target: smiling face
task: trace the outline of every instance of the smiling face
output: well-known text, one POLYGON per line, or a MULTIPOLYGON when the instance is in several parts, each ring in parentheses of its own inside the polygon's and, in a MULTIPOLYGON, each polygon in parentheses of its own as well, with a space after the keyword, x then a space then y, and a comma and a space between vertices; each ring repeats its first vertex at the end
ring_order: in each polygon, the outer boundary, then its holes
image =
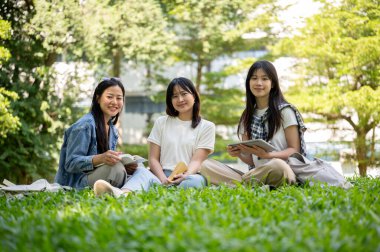
POLYGON ((173 89, 172 102, 172 104, 175 110, 179 112, 179 117, 181 117, 185 115, 192 117, 192 113, 195 100, 193 94, 177 85, 175 85, 173 89))
POLYGON ((250 79, 250 89, 253 95, 255 96, 256 100, 269 100, 269 96, 272 86, 272 82, 271 80, 263 69, 259 68, 253 74, 250 79))
POLYGON ((123 106, 124 102, 123 92, 121 88, 119 86, 115 85, 116 86, 111 86, 104 90, 104 91, 98 100, 98 102, 102 111, 104 115, 105 121, 107 122, 113 117, 117 115, 121 110, 123 106))

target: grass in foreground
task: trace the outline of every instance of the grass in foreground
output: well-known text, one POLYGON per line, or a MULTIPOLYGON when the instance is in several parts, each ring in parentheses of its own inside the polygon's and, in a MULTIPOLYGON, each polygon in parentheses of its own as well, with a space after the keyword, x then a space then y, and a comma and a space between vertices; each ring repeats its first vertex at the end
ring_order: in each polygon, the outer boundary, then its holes
POLYGON ((291 186, 272 191, 266 191, 258 187, 253 189, 242 186, 234 189, 225 187, 183 190, 176 188, 167 188, 158 187, 146 193, 140 193, 120 199, 110 197, 96 198, 90 190, 74 191, 63 193, 36 193, 19 199, 0 196, 0 246, 2 251, 200 251, 380 251, 380 179, 356 178, 354 187, 347 191, 339 188, 301 187, 291 186))

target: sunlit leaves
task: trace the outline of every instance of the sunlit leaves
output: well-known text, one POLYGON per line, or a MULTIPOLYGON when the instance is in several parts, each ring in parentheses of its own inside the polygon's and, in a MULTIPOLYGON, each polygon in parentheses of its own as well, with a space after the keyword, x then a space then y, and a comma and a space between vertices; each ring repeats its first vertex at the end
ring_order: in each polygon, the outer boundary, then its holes
POLYGON ((88 56, 98 62, 112 62, 114 55, 119 51, 123 53, 123 58, 140 62, 152 64, 159 64, 164 61, 169 49, 173 44, 173 38, 171 34, 167 29, 166 24, 167 23, 157 2, 152 0, 146 1, 105 1, 91 0, 84 3, 83 8, 84 12, 83 21, 85 28, 85 44, 88 56))
MULTIPOLYGON (((351 125, 357 136, 356 143, 362 143, 356 146, 359 162, 367 159, 366 134, 380 123, 380 108, 378 100, 380 77, 380 8, 377 0, 364 1, 346 0, 334 4, 324 0, 325 5, 318 14, 309 18, 305 27, 300 30, 299 34, 280 43, 275 49, 276 53, 281 52, 286 55, 290 55, 302 59, 297 65, 297 73, 304 77, 295 88, 290 88, 288 94, 291 100, 304 111, 322 115, 328 120, 345 120, 351 125)), ((361 166, 362 175, 367 167, 361 166)))
POLYGON ((13 115, 12 113, 12 109, 10 105, 12 100, 14 100, 18 99, 18 97, 17 93, 10 91, 5 90, 4 88, 0 87, 0 143, 3 143, 8 133, 14 133, 18 130, 20 126, 20 122, 18 117, 13 115))
MULTIPOLYGON (((10 38, 10 36, 11 26, 9 22, 5 21, 0 19, 0 40, 5 40, 10 38)), ((8 49, 3 47, 4 46, 0 46, 0 65, 1 63, 7 61, 10 57, 10 53, 8 49)))

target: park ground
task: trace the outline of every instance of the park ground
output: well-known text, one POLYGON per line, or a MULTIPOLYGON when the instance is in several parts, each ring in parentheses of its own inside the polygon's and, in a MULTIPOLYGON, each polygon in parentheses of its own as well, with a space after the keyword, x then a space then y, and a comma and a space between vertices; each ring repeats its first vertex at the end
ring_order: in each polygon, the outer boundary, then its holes
POLYGON ((42 192, 19 196, 0 194, 0 246, 2 251, 193 251, 206 251, 380 251, 380 178, 348 178, 355 185, 349 190, 321 185, 287 186, 271 191, 264 187, 239 185, 235 188, 219 187, 209 187, 202 189, 187 189, 156 187, 148 192, 131 194, 124 198, 115 198, 108 196, 96 198, 91 190, 73 191, 53 193, 42 192))

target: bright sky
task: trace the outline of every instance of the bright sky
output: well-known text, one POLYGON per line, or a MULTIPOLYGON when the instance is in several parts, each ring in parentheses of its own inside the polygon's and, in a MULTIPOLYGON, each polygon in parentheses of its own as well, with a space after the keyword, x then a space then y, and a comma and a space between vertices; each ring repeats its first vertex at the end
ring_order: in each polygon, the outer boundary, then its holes
POLYGON ((287 11, 283 12, 280 16, 281 19, 284 20, 286 25, 289 25, 295 27, 302 27, 304 24, 304 19, 308 17, 317 13, 321 4, 317 3, 312 0, 279 0, 279 3, 285 6, 286 5, 292 5, 287 11))
MULTIPOLYGON (((295 28, 303 27, 305 18, 317 13, 319 8, 321 4, 320 3, 316 3, 312 0, 278 0, 279 4, 283 6, 292 5, 288 9, 279 15, 279 18, 284 21, 286 26, 291 26, 295 28)), ((250 38, 260 38, 266 36, 266 32, 254 32, 248 33, 243 35, 243 38, 249 39, 250 38)))
POLYGON ((293 5, 284 14, 285 19, 291 19, 295 18, 297 19, 301 17, 302 18, 313 15, 314 14, 318 12, 318 9, 320 5, 319 3, 316 3, 312 0, 279 0, 280 3, 284 5, 291 4, 293 5))

